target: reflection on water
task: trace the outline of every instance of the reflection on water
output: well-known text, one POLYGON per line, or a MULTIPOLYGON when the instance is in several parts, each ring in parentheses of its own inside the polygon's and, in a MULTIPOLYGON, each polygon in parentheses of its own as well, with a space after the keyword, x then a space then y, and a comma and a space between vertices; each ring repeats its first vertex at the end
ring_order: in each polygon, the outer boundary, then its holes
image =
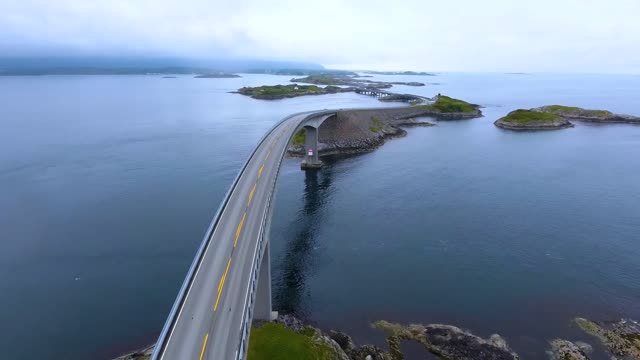
POLYGON ((334 170, 329 162, 321 170, 306 170, 304 176, 303 206, 292 225, 295 230, 293 234, 286 243, 286 247, 281 256, 277 261, 278 275, 273 279, 275 287, 274 295, 275 307, 280 312, 286 314, 294 314, 301 318, 306 319, 309 315, 305 301, 308 296, 308 290, 306 286, 306 279, 314 264, 315 260, 313 256, 314 250, 318 248, 316 241, 316 231, 321 224, 324 211, 324 206, 330 199, 334 170))

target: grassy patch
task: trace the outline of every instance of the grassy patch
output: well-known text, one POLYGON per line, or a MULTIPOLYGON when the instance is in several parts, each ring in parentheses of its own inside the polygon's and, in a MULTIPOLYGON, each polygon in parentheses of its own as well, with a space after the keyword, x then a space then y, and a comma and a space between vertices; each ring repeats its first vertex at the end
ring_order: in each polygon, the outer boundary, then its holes
POLYGON ((384 122, 383 122, 379 119, 375 117, 371 117, 370 119, 373 123, 373 125, 371 126, 369 126, 369 130, 374 133, 377 133, 381 131, 381 130, 384 126, 384 122))
POLYGON ((306 336, 311 337, 315 334, 316 331, 311 327, 310 326, 306 326, 301 333, 306 336))
POLYGON ((558 105, 551 105, 543 107, 544 111, 556 114, 570 114, 586 116, 605 117, 611 115, 611 112, 604 110, 596 110, 584 109, 577 107, 573 107, 558 105))
POLYGON ((375 117, 371 117, 371 121, 376 125, 374 126, 380 127, 380 128, 384 126, 384 123, 379 119, 375 117))
POLYGON ((552 122, 561 119, 561 117, 557 115, 551 113, 541 112, 529 110, 518 109, 509 113, 506 117, 500 119, 505 122, 518 123, 522 124, 527 123, 537 123, 552 122))
POLYGON ((293 138, 292 143, 295 146, 304 145, 306 140, 306 131, 303 129, 301 129, 295 134, 293 138))
POLYGON ((461 100, 442 95, 440 95, 434 104, 426 105, 426 108, 429 110, 435 111, 443 113, 461 113, 472 112, 476 110, 475 106, 471 104, 461 100))
POLYGON ((253 328, 250 335, 248 354, 247 358, 250 360, 297 360, 301 359, 318 360, 325 360, 332 359, 335 355, 334 350, 325 344, 319 344, 314 341, 312 337, 297 333, 279 324, 273 323, 268 323, 258 328, 253 328))
POLYGON ((592 335, 599 335, 600 331, 600 327, 596 324, 593 322, 583 318, 576 318, 575 321, 578 326, 584 331, 592 335))

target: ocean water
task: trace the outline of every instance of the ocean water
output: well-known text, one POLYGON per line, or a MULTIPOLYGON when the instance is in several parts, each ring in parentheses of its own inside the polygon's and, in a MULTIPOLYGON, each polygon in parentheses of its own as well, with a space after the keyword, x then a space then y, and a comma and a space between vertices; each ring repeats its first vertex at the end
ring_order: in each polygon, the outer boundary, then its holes
MULTIPOLYGON (((575 128, 552 132, 514 133, 495 128, 491 123, 512 109, 558 103, 640 115, 640 77, 619 75, 485 74, 455 73, 428 77, 378 76, 373 79, 439 83, 418 88, 397 86, 392 91, 432 96, 440 92, 482 105, 485 118, 437 123, 435 127, 409 129, 408 137, 391 140, 371 154, 326 159, 327 166, 315 173, 299 171, 298 159, 286 159, 280 176, 272 234, 273 286, 275 307, 326 328, 348 331, 358 342, 383 344, 384 336, 368 326, 372 320, 453 324, 483 336, 498 332, 525 358, 545 358, 546 341, 556 337, 594 342, 569 324, 574 315, 602 320, 640 316, 640 126, 576 124, 575 128)), ((303 110, 385 105, 365 96, 347 93, 267 102, 227 93, 242 86, 287 83, 289 76, 245 75, 236 79, 162 78, 158 76, 76 76, 0 77, 0 317, 2 325, 0 347, 7 358, 106 358, 155 341, 209 222, 242 163, 263 133, 285 115, 303 110)))

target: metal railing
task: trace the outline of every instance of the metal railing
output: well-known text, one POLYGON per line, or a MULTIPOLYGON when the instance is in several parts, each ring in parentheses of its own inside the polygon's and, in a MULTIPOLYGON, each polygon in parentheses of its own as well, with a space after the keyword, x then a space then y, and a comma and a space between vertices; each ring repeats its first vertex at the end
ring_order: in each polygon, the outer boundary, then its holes
MULTIPOLYGON (((251 160, 259 148, 274 130, 291 118, 306 113, 302 112, 288 116, 274 125, 260 140, 243 165, 233 182, 211 222, 199 247, 166 321, 160 334, 151 358, 155 360, 159 360, 165 350, 167 341, 178 317, 179 311, 183 305, 194 280, 194 276, 201 264, 206 249, 209 245, 213 232, 219 222, 221 215, 235 190, 239 181, 251 160)), ((247 297, 245 301, 241 331, 241 339, 237 358, 244 358, 252 316, 257 276, 262 255, 257 259, 258 254, 263 254, 264 238, 264 228, 275 188, 275 184, 281 163, 288 146, 285 146, 277 166, 277 171, 272 184, 260 229, 260 238, 253 261, 251 278, 247 297)), ((335 111, 320 111, 311 113, 301 120, 300 125, 311 118, 333 112, 335 111)), ((289 137, 289 142, 298 130, 299 126, 289 137)))
MULTIPOLYGON (((282 161, 288 148, 288 144, 291 143, 293 137, 305 122, 313 118, 330 114, 335 113, 335 111, 322 111, 313 113, 302 119, 296 128, 290 135, 284 148, 278 159, 278 163, 276 167, 276 174, 273 178, 262 220, 260 227, 258 245, 253 257, 251 274, 246 297, 244 303, 244 308, 242 318, 242 325, 240 331, 240 341, 236 355, 236 360, 243 360, 246 354, 253 314, 255 299, 255 294, 257 287, 258 276, 265 251, 264 247, 269 242, 265 240, 265 235, 264 231, 267 225, 271 208, 271 203, 276 191, 276 181, 278 177, 282 161)), ((272 279, 265 279, 269 281, 272 279)))

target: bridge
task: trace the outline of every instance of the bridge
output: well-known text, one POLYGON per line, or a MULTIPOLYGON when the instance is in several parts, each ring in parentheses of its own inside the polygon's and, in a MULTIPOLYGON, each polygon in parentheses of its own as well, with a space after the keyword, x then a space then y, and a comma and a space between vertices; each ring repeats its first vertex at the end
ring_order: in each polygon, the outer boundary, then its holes
POLYGON ((322 111, 294 114, 277 123, 260 141, 238 174, 210 225, 193 261, 159 338, 152 356, 153 360, 194 359, 244 359, 246 355, 250 328, 253 319, 272 320, 275 315, 271 305, 271 288, 269 232, 276 181, 282 161, 293 136, 302 128, 306 131, 305 155, 302 161, 302 168, 312 168, 321 166, 318 156, 318 128, 327 119, 336 115, 336 111, 322 111))

